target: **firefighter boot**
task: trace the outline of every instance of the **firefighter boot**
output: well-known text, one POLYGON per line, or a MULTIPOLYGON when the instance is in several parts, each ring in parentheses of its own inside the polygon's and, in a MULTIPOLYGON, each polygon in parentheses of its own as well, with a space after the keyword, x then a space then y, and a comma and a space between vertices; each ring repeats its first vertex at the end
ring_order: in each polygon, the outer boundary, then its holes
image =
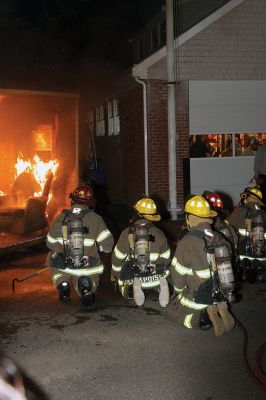
POLYGON ((207 311, 206 309, 205 309, 201 311, 200 315, 199 326, 201 330, 205 331, 211 329, 213 325, 212 324, 207 311))
POLYGON ((134 278, 133 287, 133 295, 135 303, 139 306, 141 306, 144 304, 145 300, 145 295, 142 289, 141 284, 141 280, 138 278, 134 278))
POLYGON ((225 332, 230 332, 228 331, 232 330, 235 325, 235 320, 231 313, 229 312, 228 307, 226 302, 221 302, 217 304, 217 305, 219 312, 219 313, 224 324, 225 332))
POLYGON ((65 303, 71 302, 70 301, 70 286, 68 282, 66 281, 62 282, 57 286, 57 287, 59 298, 59 300, 65 303))
POLYGON ((80 277, 78 281, 78 290, 80 294, 81 298, 81 301, 84 306, 91 306, 94 304, 95 298, 95 294, 96 293, 92 292, 92 285, 90 279, 86 277, 80 277))
POLYGON ((159 302, 162 308, 163 307, 167 307, 165 306, 169 303, 170 297, 169 289, 167 279, 163 277, 161 277, 160 280, 160 289, 159 298, 159 302))
POLYGON ((207 311, 210 319, 212 323, 214 328, 215 336, 221 336, 224 332, 225 331, 224 324, 218 313, 218 309, 216 305, 210 305, 207 307, 207 311))

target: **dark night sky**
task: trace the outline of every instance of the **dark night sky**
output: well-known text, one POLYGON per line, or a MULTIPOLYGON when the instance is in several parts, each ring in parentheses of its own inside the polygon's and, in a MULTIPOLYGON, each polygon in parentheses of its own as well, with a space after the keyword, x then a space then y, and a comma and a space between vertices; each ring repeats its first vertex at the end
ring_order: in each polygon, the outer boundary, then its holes
POLYGON ((19 88, 31 87, 32 88, 47 89, 51 88, 58 89, 72 90, 78 87, 82 76, 94 72, 100 64, 116 64, 124 67, 130 65, 131 48, 128 40, 134 36, 148 20, 156 14, 164 3, 164 0, 9 0, 0 0, 0 87, 19 88))

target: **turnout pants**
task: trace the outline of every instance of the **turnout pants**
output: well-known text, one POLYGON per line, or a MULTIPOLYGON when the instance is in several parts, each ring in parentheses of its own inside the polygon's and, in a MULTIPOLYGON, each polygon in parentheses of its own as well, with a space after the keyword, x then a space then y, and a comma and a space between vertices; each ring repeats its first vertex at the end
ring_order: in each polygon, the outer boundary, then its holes
POLYGON ((79 297, 80 297, 80 294, 78 290, 78 281, 81 275, 83 278, 84 276, 89 278, 92 283, 92 292, 94 292, 95 293, 99 285, 99 274, 87 275, 85 270, 83 274, 82 272, 84 271, 80 270, 78 270, 82 273, 80 275, 76 275, 68 273, 66 273, 62 270, 55 268, 50 268, 52 280, 55 287, 57 288, 58 285, 63 282, 67 282, 70 284, 72 280, 72 282, 74 287, 79 297))

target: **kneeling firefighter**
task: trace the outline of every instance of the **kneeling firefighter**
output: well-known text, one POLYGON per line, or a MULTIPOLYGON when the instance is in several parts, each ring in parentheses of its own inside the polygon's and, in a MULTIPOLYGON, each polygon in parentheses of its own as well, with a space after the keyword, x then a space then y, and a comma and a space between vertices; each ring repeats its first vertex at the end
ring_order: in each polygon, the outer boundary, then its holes
POLYGON ((143 289, 150 289, 152 288, 159 289, 159 301, 161 306, 164 307, 169 303, 169 290, 168 283, 166 278, 169 273, 167 267, 170 262, 170 250, 164 233, 151 222, 158 221, 162 218, 157 212, 157 208, 153 200, 147 197, 143 197, 134 206, 136 213, 130 226, 123 230, 115 247, 112 256, 112 275, 117 279, 120 291, 123 296, 129 299, 133 297, 135 302, 138 306, 142 306, 145 301, 145 295, 143 289))
POLYGON ((227 240, 218 232, 213 231, 211 227, 212 222, 217 213, 210 209, 209 203, 201 196, 194 196, 187 201, 185 205, 186 222, 188 229, 188 233, 178 242, 175 254, 171 264, 171 278, 176 295, 174 302, 179 322, 187 328, 194 328, 199 327, 203 329, 210 328, 212 323, 215 331, 215 335, 219 336, 226 332, 230 331, 235 325, 235 321, 228 309, 227 302, 233 301, 234 279, 231 261, 231 247, 227 240))
POLYGON ((257 187, 248 187, 240 194, 241 200, 241 204, 227 217, 227 221, 236 229, 239 239, 238 249, 239 257, 239 269, 243 280, 246 280, 252 283, 256 281, 261 282, 266 282, 266 245, 265 241, 266 237, 266 213, 262 198, 262 193, 257 187))
POLYGON ((51 268, 52 280, 59 293, 59 299, 65 302, 70 301, 70 281, 72 277, 75 289, 84 305, 93 305, 95 298, 95 293, 99 283, 99 275, 103 273, 104 267, 100 259, 99 252, 111 253, 114 242, 112 235, 106 226, 102 218, 93 211, 95 204, 95 200, 92 189, 89 185, 83 184, 75 189, 70 195, 71 201, 71 209, 63 210, 61 214, 55 219, 51 226, 47 236, 47 246, 51 251, 48 256, 48 264, 51 268))
POLYGON ((225 219, 228 213, 224 208, 222 197, 217 193, 206 191, 201 195, 209 202, 210 208, 216 212, 217 216, 213 218, 213 222, 212 226, 214 230, 221 233, 229 242, 231 246, 233 255, 233 267, 235 267, 237 263, 238 240, 238 236, 236 231, 234 227, 225 219))

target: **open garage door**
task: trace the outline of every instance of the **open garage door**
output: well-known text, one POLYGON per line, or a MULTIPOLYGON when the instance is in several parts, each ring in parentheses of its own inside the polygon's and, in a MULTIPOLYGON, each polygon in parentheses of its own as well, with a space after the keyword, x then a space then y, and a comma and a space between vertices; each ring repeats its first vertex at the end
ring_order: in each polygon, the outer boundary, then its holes
POLYGON ((239 193, 249 184, 249 180, 253 175, 253 166, 255 150, 250 150, 250 143, 258 140, 262 145, 266 142, 266 81, 189 81, 189 110, 190 138, 191 144, 196 141, 199 134, 208 147, 208 157, 200 157, 190 158, 191 193, 200 194, 205 190, 218 191, 229 195, 235 205, 239 200, 239 193))

